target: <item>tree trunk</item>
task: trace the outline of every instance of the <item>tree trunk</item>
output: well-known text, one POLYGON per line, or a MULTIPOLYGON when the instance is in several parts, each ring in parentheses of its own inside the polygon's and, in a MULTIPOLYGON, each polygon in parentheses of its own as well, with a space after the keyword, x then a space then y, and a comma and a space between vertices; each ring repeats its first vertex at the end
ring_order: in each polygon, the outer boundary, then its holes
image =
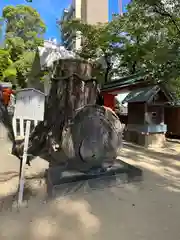
MULTIPOLYGON (((94 166, 101 165, 105 158, 115 157, 115 153, 121 142, 121 128, 120 123, 117 117, 113 112, 95 104, 97 95, 97 83, 93 79, 93 69, 90 64, 81 60, 61 60, 55 63, 54 69, 50 93, 46 100, 45 109, 44 121, 39 124, 31 135, 28 153, 34 155, 39 155, 43 149, 47 150, 49 154, 53 157, 50 161, 52 163, 52 159, 56 160, 59 163, 66 162, 70 168, 74 168, 85 171, 94 166)), ((15 145, 14 154, 20 157, 23 152, 23 143, 15 145)))
POLYGON ((110 58, 111 60, 110 56, 107 56, 109 55, 105 53, 104 56, 106 63, 107 67, 106 65, 105 76, 105 82, 106 84, 109 80, 109 75, 112 68, 112 64, 110 58))

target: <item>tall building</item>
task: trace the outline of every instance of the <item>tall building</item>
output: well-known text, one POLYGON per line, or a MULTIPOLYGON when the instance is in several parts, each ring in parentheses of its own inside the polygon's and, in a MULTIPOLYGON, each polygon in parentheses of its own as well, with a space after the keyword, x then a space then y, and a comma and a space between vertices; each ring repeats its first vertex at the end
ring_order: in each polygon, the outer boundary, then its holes
MULTIPOLYGON (((70 20, 75 19, 75 18, 80 19, 84 22, 90 24, 95 24, 99 22, 103 23, 108 21, 108 0, 73 0, 71 5, 66 9, 65 8, 63 12, 61 22, 70 20)), ((78 32, 69 32, 65 27, 63 28, 62 29, 62 38, 63 44, 68 50, 79 49, 81 46, 81 42, 80 33, 78 32)))
POLYGON ((109 20, 111 21, 113 19, 113 15, 115 14, 119 14, 122 15, 125 11, 126 13, 126 6, 132 1, 130 0, 109 0, 109 20))

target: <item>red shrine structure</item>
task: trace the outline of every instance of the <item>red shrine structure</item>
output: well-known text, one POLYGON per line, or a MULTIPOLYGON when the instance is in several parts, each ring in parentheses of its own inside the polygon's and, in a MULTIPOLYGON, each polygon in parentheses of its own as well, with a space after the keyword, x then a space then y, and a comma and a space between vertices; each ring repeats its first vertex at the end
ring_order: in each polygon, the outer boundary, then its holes
POLYGON ((101 93, 104 98, 104 104, 105 106, 111 108, 113 111, 115 107, 115 98, 118 94, 135 89, 140 88, 147 86, 151 84, 152 86, 152 81, 147 74, 141 75, 143 74, 135 74, 129 76, 120 78, 117 80, 109 82, 104 84, 101 89, 101 93))

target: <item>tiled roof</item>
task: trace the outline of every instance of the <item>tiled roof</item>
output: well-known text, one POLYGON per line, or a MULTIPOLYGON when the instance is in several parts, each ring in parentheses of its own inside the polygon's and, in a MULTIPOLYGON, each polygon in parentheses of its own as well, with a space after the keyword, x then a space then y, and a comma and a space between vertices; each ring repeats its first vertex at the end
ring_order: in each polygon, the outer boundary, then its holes
POLYGON ((162 91, 165 95, 167 97, 167 101, 172 102, 170 101, 174 101, 172 94, 168 91, 167 90, 167 89, 162 86, 158 85, 152 85, 154 86, 150 86, 143 88, 136 89, 130 92, 123 101, 123 103, 128 102, 126 103, 135 102, 147 102, 151 101, 154 96, 160 91, 162 91))
MULTIPOLYGON (((101 90, 104 91, 113 89, 114 90, 116 89, 125 87, 140 83, 144 82, 145 80, 148 76, 148 74, 145 74, 140 73, 136 74, 120 78, 117 80, 106 83, 103 85, 101 90)), ((147 82, 148 84, 148 81, 147 82)))
POLYGON ((128 102, 148 102, 150 98, 151 98, 160 90, 159 86, 155 85, 157 86, 151 86, 147 87, 134 90, 129 93, 123 101, 124 103, 126 102, 130 103, 128 102))

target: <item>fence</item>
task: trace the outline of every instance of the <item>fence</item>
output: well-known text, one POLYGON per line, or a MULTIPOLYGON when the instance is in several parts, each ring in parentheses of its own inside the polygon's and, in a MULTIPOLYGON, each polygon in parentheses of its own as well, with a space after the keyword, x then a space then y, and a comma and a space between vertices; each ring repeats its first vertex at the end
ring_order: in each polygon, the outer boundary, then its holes
MULTIPOLYGON (((13 117, 12 121, 13 129, 15 137, 16 138, 23 138, 25 137, 25 133, 26 125, 27 120, 21 119, 16 119, 18 118, 13 117)), ((31 122, 31 133, 35 127, 36 127, 39 121, 33 120, 31 122)))

